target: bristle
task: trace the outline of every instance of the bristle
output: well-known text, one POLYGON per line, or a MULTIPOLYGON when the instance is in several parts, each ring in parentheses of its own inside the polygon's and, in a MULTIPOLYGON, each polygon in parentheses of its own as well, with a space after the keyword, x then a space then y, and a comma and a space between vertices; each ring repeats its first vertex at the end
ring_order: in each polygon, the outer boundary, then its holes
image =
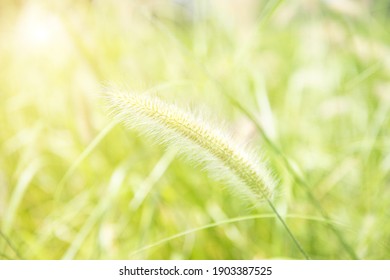
POLYGON ((147 94, 111 90, 106 93, 107 104, 112 115, 127 126, 135 129, 168 147, 176 147, 181 154, 190 162, 203 166, 213 178, 223 181, 240 193, 247 199, 255 203, 272 197, 274 181, 267 168, 265 163, 255 158, 253 154, 236 143, 226 133, 204 121, 200 117, 182 110, 177 106, 165 102, 158 97, 147 94))

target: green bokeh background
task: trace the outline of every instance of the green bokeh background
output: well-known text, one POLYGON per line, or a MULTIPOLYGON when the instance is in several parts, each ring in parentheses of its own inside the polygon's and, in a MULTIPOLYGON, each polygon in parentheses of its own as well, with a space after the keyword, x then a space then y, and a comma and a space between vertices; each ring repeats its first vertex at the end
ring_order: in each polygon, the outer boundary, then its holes
POLYGON ((19 1, 1 0, 0 8, 0 259, 303 259, 301 254, 266 204, 255 209, 234 195, 222 184, 209 179, 206 173, 146 138, 113 123, 106 113, 100 95, 106 86, 118 85, 132 91, 155 90, 161 98, 212 119, 239 139, 260 149, 278 180, 274 201, 276 207, 307 254, 314 259, 390 259, 390 45, 389 6, 386 1, 250 1, 102 1, 19 1))

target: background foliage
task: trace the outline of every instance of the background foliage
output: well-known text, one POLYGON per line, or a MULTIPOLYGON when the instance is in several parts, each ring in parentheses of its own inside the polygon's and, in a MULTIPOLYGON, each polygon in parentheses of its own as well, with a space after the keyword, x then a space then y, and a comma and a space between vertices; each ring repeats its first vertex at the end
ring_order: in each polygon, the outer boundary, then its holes
POLYGON ((389 130, 390 84, 389 9, 386 1, 225 1, 19 1, 1 0, 0 8, 0 259, 212 259, 303 258, 268 207, 253 209, 197 169, 187 165, 172 152, 164 150, 143 137, 112 123, 104 111, 99 95, 103 86, 111 83, 123 85, 133 90, 155 89, 161 97, 220 120, 241 140, 260 147, 279 181, 275 201, 276 206, 307 253, 313 259, 390 259, 390 145, 389 130))

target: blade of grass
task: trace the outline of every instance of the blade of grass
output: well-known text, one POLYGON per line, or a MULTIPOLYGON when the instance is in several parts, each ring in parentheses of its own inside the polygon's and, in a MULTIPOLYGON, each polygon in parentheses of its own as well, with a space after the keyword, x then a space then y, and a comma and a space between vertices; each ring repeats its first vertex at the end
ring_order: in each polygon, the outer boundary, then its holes
MULTIPOLYGON (((212 223, 199 227, 184 231, 174 235, 162 239, 158 241, 148 245, 140 248, 132 252, 129 256, 133 256, 146 250, 149 250, 155 247, 163 245, 163 244, 173 240, 184 236, 190 234, 200 231, 227 224, 235 223, 249 220, 260 219, 270 219, 275 218, 276 214, 256 214, 258 215, 253 215, 238 217, 212 223)), ((307 216, 288 214, 290 215, 286 215, 286 218, 291 219, 295 218, 298 219, 304 219, 314 221, 323 222, 328 224, 336 222, 328 220, 322 218, 311 216, 307 216)))
POLYGON ((116 121, 111 121, 106 127, 99 132, 99 133, 83 151, 77 158, 69 168, 59 183, 56 189, 55 197, 55 201, 59 201, 65 185, 71 176, 76 170, 78 167, 83 161, 96 147, 109 132, 114 128, 117 123, 116 121))
POLYGON ((0 257, 3 257, 3 259, 12 260, 13 260, 11 257, 1 252, 0 253, 0 257))
POLYGON ((36 160, 30 163, 27 167, 21 174, 18 179, 16 186, 12 194, 8 208, 5 216, 3 228, 4 228, 4 233, 7 234, 10 232, 16 213, 21 202, 33 178, 41 166, 40 162, 36 160))
POLYGON ((82 246, 83 243, 86 238, 100 218, 101 218, 109 207, 113 200, 117 194, 125 178, 127 169, 125 163, 123 166, 119 166, 114 172, 108 185, 106 193, 103 197, 100 202, 95 208, 90 215, 77 235, 74 239, 70 246, 61 259, 66 260, 73 259, 82 246))
POLYGON ((177 153, 175 150, 168 150, 162 157, 159 161, 155 166, 147 178, 142 182, 138 188, 136 193, 135 193, 133 198, 129 205, 132 211, 136 211, 141 205, 148 194, 156 183, 158 182, 169 166, 177 153))
MULTIPOLYGON (((8 245, 15 254, 17 258, 21 260, 23 259, 20 253, 16 248, 8 237, 0 230, 0 235, 5 241, 7 245, 8 243, 8 245)), ((6 257, 7 256, 5 254, 1 253, 1 255, 2 255, 6 257)), ((8 257, 6 258, 10 259, 12 258, 8 258, 8 257)))

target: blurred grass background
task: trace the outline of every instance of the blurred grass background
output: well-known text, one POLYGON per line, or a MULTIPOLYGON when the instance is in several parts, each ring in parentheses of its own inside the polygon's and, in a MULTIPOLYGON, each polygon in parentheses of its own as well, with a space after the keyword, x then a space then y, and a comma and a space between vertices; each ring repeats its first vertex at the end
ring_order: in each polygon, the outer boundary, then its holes
POLYGON ((119 84, 135 90, 155 89, 162 97, 182 106, 204 111, 225 123, 239 139, 261 148, 279 180, 275 204, 306 252, 314 259, 349 259, 354 255, 363 259, 390 259, 390 119, 390 61, 389 4, 385 1, 308 1, 231 1, 102 1, 27 1, 1 0, 0 8, 0 259, 301 259, 301 255, 266 205, 261 209, 252 209, 202 172, 144 138, 113 123, 106 114, 99 96, 105 84, 119 84))

